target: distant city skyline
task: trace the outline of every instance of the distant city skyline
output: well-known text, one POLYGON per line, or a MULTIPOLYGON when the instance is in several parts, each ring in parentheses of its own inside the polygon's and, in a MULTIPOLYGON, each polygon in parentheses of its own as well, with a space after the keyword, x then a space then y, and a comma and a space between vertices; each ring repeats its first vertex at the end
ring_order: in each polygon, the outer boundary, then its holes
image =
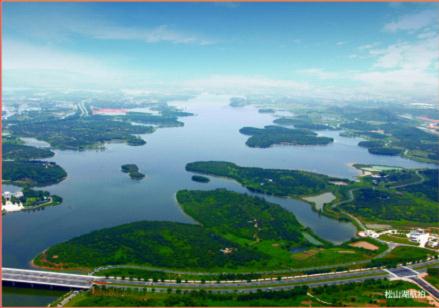
POLYGON ((3 85, 5 89, 27 88, 69 90, 103 90, 187 92, 199 93, 204 92, 237 95, 282 95, 306 99, 345 101, 376 100, 427 103, 437 103, 439 99, 439 4, 425 3, 3 3, 3 85))

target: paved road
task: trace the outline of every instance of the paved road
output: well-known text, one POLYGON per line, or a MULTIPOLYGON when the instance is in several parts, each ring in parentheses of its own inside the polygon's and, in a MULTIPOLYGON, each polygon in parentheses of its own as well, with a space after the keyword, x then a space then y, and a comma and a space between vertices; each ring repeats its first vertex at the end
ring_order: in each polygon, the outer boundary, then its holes
POLYGON ((387 187, 391 189, 396 189, 405 187, 409 186, 423 183, 426 179, 423 175, 419 173, 419 170, 416 170, 415 173, 419 178, 420 179, 413 182, 397 185, 392 186, 390 185, 387 187))
POLYGON ((369 270, 346 272, 340 272, 320 274, 284 277, 280 280, 275 279, 259 280, 254 279, 249 282, 247 281, 237 281, 233 282, 229 281, 219 283, 215 281, 202 283, 198 281, 194 282, 184 282, 178 283, 169 281, 161 282, 130 280, 123 280, 115 278, 101 278, 101 280, 112 284, 123 284, 137 286, 141 285, 144 286, 179 287, 196 288, 196 289, 203 288, 213 289, 228 287, 257 287, 270 285, 271 286, 284 286, 294 284, 318 283, 324 281, 333 280, 366 279, 376 277, 383 277, 387 276, 387 273, 381 269, 371 269, 369 270))
POLYGON ((410 268, 406 267, 400 267, 396 268, 387 270, 396 277, 415 277, 420 274, 419 273, 410 268))
POLYGON ((410 281, 411 280, 417 284, 422 288, 432 295, 437 300, 439 300, 439 291, 433 286, 427 282, 423 279, 419 277, 410 277, 410 281))
POLYGON ((85 106, 84 102, 81 102, 77 105, 81 114, 80 115, 81 117, 88 116, 89 114, 89 113, 86 106, 85 106))
POLYGON ((358 218, 351 214, 345 211, 340 208, 341 205, 349 203, 354 201, 354 196, 353 192, 359 189, 360 188, 354 188, 350 190, 348 190, 348 198, 339 202, 336 203, 331 206, 332 209, 337 208, 339 208, 340 212, 349 217, 356 222, 359 227, 363 230, 367 230, 367 228, 365 226, 358 218))

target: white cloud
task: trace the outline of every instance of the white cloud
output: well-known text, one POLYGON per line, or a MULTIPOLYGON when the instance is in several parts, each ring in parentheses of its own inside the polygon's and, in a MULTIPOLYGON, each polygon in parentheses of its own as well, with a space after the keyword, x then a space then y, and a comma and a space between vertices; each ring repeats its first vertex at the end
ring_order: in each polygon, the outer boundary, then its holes
POLYGON ((71 11, 65 10, 61 12, 54 10, 41 11, 30 18, 27 14, 14 15, 14 17, 7 20, 6 26, 10 29, 25 37, 29 37, 33 40, 39 40, 46 43, 51 42, 57 43, 75 39, 78 35, 94 39, 103 40, 128 40, 149 43, 153 43, 166 42, 178 44, 187 44, 204 45, 216 43, 215 41, 200 34, 187 31, 183 29, 178 29, 165 24, 152 25, 147 23, 135 26, 120 25, 111 20, 93 12, 83 11, 77 11, 71 8, 71 11))
POLYGON ((360 88, 368 89, 369 93, 378 93, 389 98, 398 99, 402 101, 407 101, 419 99, 430 100, 434 101, 438 99, 439 90, 438 77, 420 70, 404 69, 395 69, 397 70, 381 71, 373 71, 358 73, 353 76, 354 79, 362 82, 362 86, 360 88))
POLYGON ((280 79, 271 79, 266 77, 260 76, 230 75, 212 75, 205 78, 184 81, 178 85, 182 87, 186 90, 205 91, 231 94, 238 93, 244 94, 254 93, 252 94, 270 93, 277 94, 282 93, 286 94, 307 92, 307 91, 311 90, 310 84, 298 82, 292 80, 280 79))
POLYGON ((150 75, 146 71, 140 75, 137 73, 118 69, 107 65, 99 59, 87 55, 83 55, 45 46, 30 44, 19 41, 11 40, 5 40, 3 43, 3 71, 5 85, 9 87, 37 87, 41 88, 50 87, 59 87, 67 89, 73 87, 100 88, 109 88, 129 84, 143 84, 149 80, 150 75))
POLYGON ((387 69, 396 68, 422 70, 426 70, 439 59, 439 36, 437 35, 412 42, 399 42, 382 49, 373 49, 369 50, 369 54, 377 57, 377 61, 374 66, 375 67, 387 69))
POLYGON ((174 30, 166 25, 162 25, 152 28, 144 28, 126 27, 106 25, 104 26, 96 26, 84 25, 73 30, 83 35, 91 37, 95 39, 104 40, 130 40, 148 43, 169 42, 179 44, 191 44, 206 45, 213 44, 214 41, 196 35, 174 30))
POLYGON ((414 31, 422 29, 430 25, 435 22, 437 22, 439 14, 438 10, 425 10, 420 12, 404 15, 398 19, 389 23, 384 26, 384 30, 388 32, 407 31, 414 31))
POLYGON ((307 68, 309 69, 296 70, 297 73, 309 76, 314 77, 325 80, 331 79, 335 79, 340 77, 340 73, 332 71, 329 71, 318 68, 307 68))

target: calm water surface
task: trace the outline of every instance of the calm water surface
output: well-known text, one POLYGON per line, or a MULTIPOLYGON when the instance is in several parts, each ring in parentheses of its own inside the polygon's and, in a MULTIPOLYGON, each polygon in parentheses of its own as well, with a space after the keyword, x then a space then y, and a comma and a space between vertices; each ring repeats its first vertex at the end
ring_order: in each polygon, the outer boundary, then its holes
MULTIPOLYGON (((190 173, 185 171, 186 163, 199 160, 220 160, 229 161, 245 166, 256 166, 268 168, 300 169, 353 179, 358 172, 348 165, 354 162, 393 165, 408 167, 422 167, 429 166, 397 157, 376 156, 368 153, 366 149, 356 146, 361 139, 340 137, 338 132, 325 131, 320 134, 335 137, 335 142, 327 146, 282 146, 265 149, 256 149, 245 146, 246 137, 237 131, 244 126, 262 127, 272 123, 273 115, 261 114, 253 107, 236 108, 228 107, 228 98, 205 95, 191 101, 175 103, 188 111, 194 112, 196 116, 184 118, 185 127, 160 129, 152 134, 142 135, 147 142, 146 146, 136 147, 113 143, 107 145, 105 151, 55 151, 56 155, 49 160, 55 161, 67 171, 69 177, 59 184, 43 188, 63 197, 63 205, 34 212, 15 213, 3 216, 3 266, 24 268, 29 266, 29 261, 40 252, 51 245, 94 230, 140 220, 163 220, 185 222, 193 222, 181 210, 175 200, 175 193, 181 189, 204 189, 225 188, 241 192, 249 192, 235 181, 215 178, 208 184, 192 182, 190 173), (120 165, 134 162, 147 177, 140 181, 134 181, 120 171, 120 165)), ((312 228, 322 238, 338 243, 350 239, 356 232, 352 224, 339 222, 322 216, 312 211, 309 205, 301 201, 266 196, 267 201, 278 203, 295 214, 301 223, 312 228)), ((11 190, 11 186, 3 185, 4 189, 11 190)))
POLYGON ((2 287, 2 305, 6 307, 35 307, 39 306, 44 307, 66 293, 66 291, 57 290, 25 288, 17 287, 2 287))

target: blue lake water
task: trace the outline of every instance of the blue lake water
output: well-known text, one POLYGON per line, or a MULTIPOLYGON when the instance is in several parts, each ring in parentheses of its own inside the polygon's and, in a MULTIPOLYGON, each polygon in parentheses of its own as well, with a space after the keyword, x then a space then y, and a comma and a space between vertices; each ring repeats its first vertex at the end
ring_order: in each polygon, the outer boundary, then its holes
MULTIPOLYGON (((68 173, 68 178, 61 183, 43 188, 64 198, 62 205, 33 212, 14 213, 3 216, 3 266, 29 268, 29 261, 41 251, 54 244, 94 230, 140 220, 161 220, 185 222, 193 222, 181 210, 175 200, 175 193, 181 189, 204 189, 225 188, 241 192, 249 192, 239 184, 230 180, 211 177, 211 182, 207 184, 191 182, 191 174, 185 171, 186 163, 201 160, 219 160, 230 161, 243 166, 255 166, 269 168, 300 169, 317 172, 339 177, 354 179, 358 172, 349 165, 359 163, 391 165, 414 168, 432 166, 397 157, 370 155, 366 149, 356 146, 361 139, 340 137, 339 132, 325 131, 320 133, 335 138, 335 142, 326 146, 282 146, 265 149, 248 148, 245 144, 247 137, 238 132, 243 125, 261 127, 272 123, 273 115, 258 113, 254 107, 234 108, 228 106, 228 98, 224 96, 210 96, 204 95, 190 101, 175 104, 197 115, 184 118, 185 127, 159 129, 152 134, 142 135, 148 144, 137 148, 117 143, 108 144, 105 151, 93 150, 81 152, 56 150, 56 155, 50 159, 63 167, 68 173), (147 177, 140 181, 132 181, 128 175, 120 171, 121 164, 135 163, 147 177)), ((278 204, 293 212, 301 223, 309 227, 322 238, 338 243, 350 239, 356 232, 352 224, 333 220, 315 213, 308 204, 302 201, 266 196, 267 200, 278 204)), ((9 185, 3 185, 4 190, 14 189, 9 185)))

